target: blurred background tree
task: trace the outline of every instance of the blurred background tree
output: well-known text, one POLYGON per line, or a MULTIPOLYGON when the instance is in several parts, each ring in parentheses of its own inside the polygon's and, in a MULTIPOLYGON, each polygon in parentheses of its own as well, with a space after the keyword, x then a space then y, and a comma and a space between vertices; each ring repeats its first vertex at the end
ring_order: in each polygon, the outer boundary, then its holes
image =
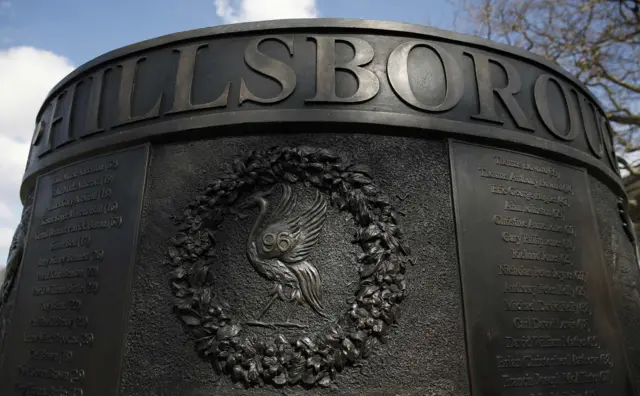
POLYGON ((523 48, 556 63, 574 75, 590 89, 602 102, 615 133, 616 150, 621 157, 621 166, 635 176, 640 176, 640 70, 640 0, 451 0, 459 11, 455 21, 457 30, 496 41, 523 48))

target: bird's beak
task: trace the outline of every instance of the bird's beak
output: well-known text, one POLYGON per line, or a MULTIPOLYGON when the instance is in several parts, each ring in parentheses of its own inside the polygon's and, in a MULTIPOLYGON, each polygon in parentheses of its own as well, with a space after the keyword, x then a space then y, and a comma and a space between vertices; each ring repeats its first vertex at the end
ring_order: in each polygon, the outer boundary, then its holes
POLYGON ((276 187, 277 186, 273 186, 269 189, 264 191, 259 191, 253 194, 252 195, 249 199, 253 198, 264 197, 271 195, 274 191, 276 187))
POLYGON ((265 197, 263 196, 268 196, 272 194, 276 188, 276 186, 272 186, 271 188, 265 191, 260 193, 260 196, 265 197))
POLYGON ((247 209, 254 205, 257 198, 260 198, 268 196, 274 192, 275 186, 265 191, 259 191, 251 195, 245 199, 242 203, 238 205, 238 209, 243 210, 247 209))

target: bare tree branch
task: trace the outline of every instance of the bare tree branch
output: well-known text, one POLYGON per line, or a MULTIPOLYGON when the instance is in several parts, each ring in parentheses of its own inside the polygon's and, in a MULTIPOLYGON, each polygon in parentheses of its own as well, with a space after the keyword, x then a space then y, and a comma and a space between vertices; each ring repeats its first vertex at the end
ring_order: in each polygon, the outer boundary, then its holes
POLYGON ((636 93, 640 94, 640 85, 633 84, 624 81, 612 75, 607 71, 605 67, 598 65, 599 71, 602 75, 603 78, 624 88, 636 93))
POLYGON ((626 116, 621 116, 608 113, 607 114, 607 115, 610 121, 613 122, 626 125, 639 125, 640 123, 640 115, 626 116))
POLYGON ((622 157, 618 156, 617 159, 618 161, 623 167, 625 169, 631 174, 635 176, 640 176, 640 171, 635 167, 629 164, 627 160, 622 157))
POLYGON ((622 154, 640 151, 640 72, 640 0, 449 0, 458 1, 463 14, 459 19, 466 22, 466 32, 526 49, 553 61, 573 74, 593 91, 602 101, 608 118, 615 126, 616 150, 622 154))

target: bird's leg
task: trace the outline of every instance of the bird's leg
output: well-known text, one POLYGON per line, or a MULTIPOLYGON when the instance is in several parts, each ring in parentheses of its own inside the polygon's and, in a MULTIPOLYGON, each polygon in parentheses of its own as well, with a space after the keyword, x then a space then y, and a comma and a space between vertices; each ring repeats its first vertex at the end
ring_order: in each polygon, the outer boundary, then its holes
POLYGON ((285 321, 287 323, 291 322, 291 318, 292 316, 295 317, 294 313, 297 311, 297 304, 294 304, 285 321))
POLYGON ((296 301, 301 305, 301 300, 295 298, 297 289, 293 288, 291 297, 287 298, 283 289, 283 285, 276 283, 270 294, 271 298, 266 305, 261 311, 255 320, 246 322, 244 323, 250 326, 254 326, 274 328, 281 327, 303 329, 308 329, 308 325, 293 323, 289 322, 289 318, 284 322, 269 323, 260 321, 260 320, 268 310, 278 297, 284 302, 296 301))
POLYGON ((277 284, 275 287, 273 292, 280 298, 283 302, 286 301, 285 293, 284 292, 283 287, 281 284, 277 284))
POLYGON ((273 303, 278 298, 277 294, 274 294, 263 309, 261 311, 257 317, 256 320, 260 320, 264 315, 273 303))
POLYGON ((302 305, 301 294, 300 290, 294 287, 291 287, 291 293, 289 299, 288 297, 288 302, 293 303, 293 307, 288 316, 287 317, 286 322, 289 322, 291 318, 297 310, 298 305, 302 305))
POLYGON ((260 320, 268 310, 275 301, 275 300, 279 298, 284 301, 285 300, 284 295, 284 293, 280 284, 276 284, 272 290, 270 294, 271 294, 271 298, 270 299, 266 305, 260 312, 256 319, 256 320, 260 320))
POLYGON ((302 297, 301 290, 297 288, 293 288, 289 301, 290 302, 292 302, 297 305, 303 305, 303 301, 302 297))

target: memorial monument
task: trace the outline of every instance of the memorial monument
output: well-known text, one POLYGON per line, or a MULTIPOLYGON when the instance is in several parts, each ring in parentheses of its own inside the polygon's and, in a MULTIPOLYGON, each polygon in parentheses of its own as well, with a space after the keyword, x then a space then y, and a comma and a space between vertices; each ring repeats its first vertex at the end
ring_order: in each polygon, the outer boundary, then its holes
POLYGON ((53 89, 38 114, 29 159, 20 192, 25 209, 10 251, 1 304, 0 395, 112 396, 281 395, 631 396, 640 394, 640 303, 635 238, 613 148, 612 131, 596 98, 569 73, 530 53, 480 39, 407 24, 353 20, 317 19, 238 24, 179 33, 117 49, 78 68, 53 89))

